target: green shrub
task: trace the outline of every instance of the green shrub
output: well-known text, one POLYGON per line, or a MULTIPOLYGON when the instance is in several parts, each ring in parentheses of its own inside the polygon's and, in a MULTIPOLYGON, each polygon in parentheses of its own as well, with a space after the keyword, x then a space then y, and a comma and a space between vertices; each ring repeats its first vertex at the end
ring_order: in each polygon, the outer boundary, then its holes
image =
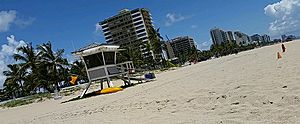
POLYGON ((176 65, 169 61, 166 62, 168 68, 175 67, 176 67, 176 65))
POLYGON ((0 107, 4 108, 7 107, 13 107, 20 106, 33 103, 35 102, 39 102, 44 101, 45 98, 50 99, 52 97, 50 93, 43 93, 41 94, 37 94, 29 96, 23 99, 19 99, 13 100, 10 101, 0 105, 0 107))

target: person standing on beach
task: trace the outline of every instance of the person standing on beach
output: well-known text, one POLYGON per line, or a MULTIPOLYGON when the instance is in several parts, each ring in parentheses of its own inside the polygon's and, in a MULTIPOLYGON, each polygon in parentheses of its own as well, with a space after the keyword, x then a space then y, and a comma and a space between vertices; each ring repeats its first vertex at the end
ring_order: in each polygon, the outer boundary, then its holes
POLYGON ((283 44, 280 46, 282 47, 282 51, 285 52, 286 50, 285 45, 283 44))

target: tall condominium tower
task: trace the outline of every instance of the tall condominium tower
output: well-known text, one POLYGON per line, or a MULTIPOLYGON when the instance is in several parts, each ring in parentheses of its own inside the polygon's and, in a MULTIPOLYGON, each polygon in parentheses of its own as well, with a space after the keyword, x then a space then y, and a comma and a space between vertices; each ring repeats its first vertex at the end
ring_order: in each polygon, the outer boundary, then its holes
POLYGON ((211 37, 213 44, 218 45, 222 43, 226 43, 229 38, 227 36, 228 34, 224 31, 218 28, 215 28, 210 30, 211 37))
POLYGON ((121 10, 118 14, 108 18, 98 23, 101 25, 102 29, 105 39, 108 44, 116 44, 126 48, 130 47, 131 48, 135 48, 140 50, 144 58, 151 57, 153 58, 154 56, 152 51, 146 49, 146 44, 150 42, 148 32, 151 27, 153 27, 151 14, 150 14, 148 10, 143 8, 139 8, 137 9, 131 10, 125 9, 121 10))
POLYGON ((223 29, 216 28, 214 28, 210 30, 210 34, 213 44, 218 44, 220 45, 222 43, 226 43, 233 42, 234 40, 233 34, 232 31, 226 31, 228 32, 221 30, 223 29))
POLYGON ((227 38, 226 41, 231 42, 235 41, 234 40, 233 32, 231 31, 227 31, 226 34, 227 37, 225 38, 227 38))

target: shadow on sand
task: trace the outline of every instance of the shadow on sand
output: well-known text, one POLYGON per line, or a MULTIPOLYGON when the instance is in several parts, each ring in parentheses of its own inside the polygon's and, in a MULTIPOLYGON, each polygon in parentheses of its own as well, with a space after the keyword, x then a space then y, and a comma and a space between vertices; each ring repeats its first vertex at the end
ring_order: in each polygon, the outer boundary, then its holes
MULTIPOLYGON (((104 94, 100 94, 96 92, 100 92, 98 91, 93 91, 95 92, 86 93, 81 99, 80 96, 76 97, 66 101, 61 102, 61 103, 65 103, 78 100, 87 98, 100 95, 106 95, 104 94)), ((149 80, 144 82, 133 83, 129 85, 124 85, 120 87, 123 89, 123 90, 127 88, 132 87, 137 85, 146 83, 154 80, 149 80)))

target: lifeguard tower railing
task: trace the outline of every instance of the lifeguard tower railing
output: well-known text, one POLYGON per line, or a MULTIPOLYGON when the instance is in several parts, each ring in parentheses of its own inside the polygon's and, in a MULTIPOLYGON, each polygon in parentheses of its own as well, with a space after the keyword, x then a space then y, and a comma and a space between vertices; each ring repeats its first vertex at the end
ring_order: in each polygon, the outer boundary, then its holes
POLYGON ((87 69, 88 76, 90 81, 96 81, 107 78, 114 77, 124 74, 133 73, 135 70, 134 66, 132 61, 126 61, 126 62, 115 64, 105 65, 93 68, 91 68, 87 69))

